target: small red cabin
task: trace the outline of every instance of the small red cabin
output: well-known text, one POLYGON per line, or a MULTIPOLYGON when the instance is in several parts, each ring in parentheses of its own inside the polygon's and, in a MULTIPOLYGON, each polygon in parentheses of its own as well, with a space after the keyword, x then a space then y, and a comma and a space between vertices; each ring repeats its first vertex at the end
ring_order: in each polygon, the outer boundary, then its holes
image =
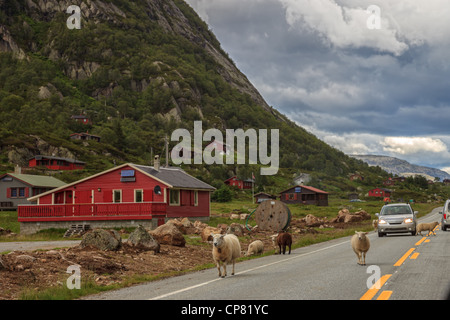
POLYGON ((245 180, 241 180, 236 177, 238 176, 234 176, 224 181, 225 184, 231 186, 235 186, 239 188, 240 189, 251 189, 252 187, 253 180, 249 179, 245 180))
POLYGON ((51 170, 82 170, 85 166, 85 162, 80 161, 73 159, 63 158, 51 156, 38 155, 28 160, 30 168, 35 167, 40 167, 38 166, 45 167, 51 170))
POLYGON ((391 195, 391 190, 383 188, 374 188, 376 189, 369 190, 368 195, 371 197, 381 197, 383 198, 388 197, 388 199, 391 195))
POLYGON ((110 226, 126 227, 136 223, 143 224, 150 221, 150 227, 154 227, 162 223, 169 218, 185 217, 202 220, 208 220, 210 215, 210 192, 216 190, 211 186, 191 176, 181 169, 174 167, 154 167, 132 164, 124 164, 89 177, 27 199, 36 205, 18 206, 18 220, 24 228, 28 230, 22 233, 32 233, 26 224, 39 222, 40 229, 44 229, 45 222, 51 222, 51 227, 55 227, 55 222, 64 222, 61 227, 73 224, 90 224, 95 226, 99 221, 103 227, 108 220, 110 226))
POLYGON ((309 205, 328 206, 328 192, 309 186, 297 185, 280 192, 280 201, 289 204, 302 204, 309 205))
POLYGON ((91 122, 88 116, 82 115, 73 115, 72 114, 71 119, 81 123, 86 124, 86 125, 91 124, 91 122))

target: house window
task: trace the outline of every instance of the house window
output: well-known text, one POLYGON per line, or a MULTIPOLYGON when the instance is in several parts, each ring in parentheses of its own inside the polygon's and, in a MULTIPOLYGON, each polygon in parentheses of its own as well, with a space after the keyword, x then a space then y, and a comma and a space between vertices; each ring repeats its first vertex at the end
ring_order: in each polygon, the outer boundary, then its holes
POLYGON ((122 190, 113 190, 113 202, 116 203, 121 203, 122 201, 122 190))
POLYGON ((288 193, 288 199, 291 200, 295 200, 295 194, 294 193, 290 193, 289 195, 288 193))
POLYGON ((194 191, 194 206, 198 206, 198 191, 194 191))
POLYGON ((179 205, 180 203, 180 190, 169 189, 169 204, 172 205, 179 205))
POLYGON ((135 190, 135 201, 136 203, 143 202, 143 190, 135 190))
POLYGON ((11 188, 10 190, 9 197, 12 198, 25 198, 26 196, 26 192, 25 188, 11 188))

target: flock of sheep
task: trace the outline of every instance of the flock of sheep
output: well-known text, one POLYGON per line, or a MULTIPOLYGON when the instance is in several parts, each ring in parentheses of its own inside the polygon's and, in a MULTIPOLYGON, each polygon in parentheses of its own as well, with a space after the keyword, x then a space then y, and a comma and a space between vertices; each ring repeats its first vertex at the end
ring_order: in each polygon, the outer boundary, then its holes
MULTIPOLYGON (((241 248, 239 240, 234 234, 217 234, 211 233, 213 240, 212 256, 218 270, 219 277, 223 277, 227 276, 226 266, 232 263, 232 275, 235 275, 235 263, 241 254, 241 248)), ((370 242, 366 232, 355 231, 355 233, 351 239, 351 245, 353 250, 357 256, 359 265, 366 265, 365 261, 366 255, 370 247, 370 242)), ((284 253, 285 255, 287 246, 289 250, 287 254, 291 254, 292 236, 286 232, 281 232, 272 236, 272 240, 275 250, 278 246, 279 254, 284 253)), ((262 254, 264 250, 264 245, 261 240, 257 240, 249 244, 246 256, 250 256, 256 254, 262 254)), ((436 235, 433 230, 440 222, 436 222, 432 223, 421 223, 417 225, 416 231, 416 235, 423 231, 427 231, 436 235)))
MULTIPOLYGON (((365 232, 361 232, 355 231, 355 235, 352 236, 351 241, 351 245, 354 251, 358 258, 358 264, 362 265, 366 265, 365 260, 366 255, 370 247, 370 243, 369 239, 366 235, 369 233, 365 232)), ((416 235, 418 234, 422 235, 422 231, 428 231, 428 235, 431 234, 437 235, 433 231, 438 224, 439 226, 439 222, 434 222, 430 223, 421 223, 417 225, 416 230, 416 235)), ((374 228, 376 228, 378 224, 374 223, 374 228)))
MULTIPOLYGON (((228 234, 224 235, 211 233, 213 240, 213 246, 212 253, 213 259, 217 267, 219 277, 223 277, 227 276, 226 268, 227 264, 232 264, 232 276, 235 272, 235 260, 240 257, 241 252, 241 248, 239 240, 234 234, 228 234)), ((292 237, 288 232, 282 232, 272 236, 272 240, 274 247, 277 245, 279 249, 279 253, 285 254, 287 246, 289 249, 289 254, 291 253, 292 237)), ((264 243, 260 240, 256 240, 249 244, 246 256, 249 256, 257 254, 262 254, 264 250, 264 243)))

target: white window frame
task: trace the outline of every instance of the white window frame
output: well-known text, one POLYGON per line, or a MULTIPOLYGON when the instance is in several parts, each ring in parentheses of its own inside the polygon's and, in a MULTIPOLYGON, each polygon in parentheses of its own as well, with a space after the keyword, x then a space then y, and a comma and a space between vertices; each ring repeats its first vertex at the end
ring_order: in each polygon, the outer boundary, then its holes
POLYGON ((122 189, 116 189, 112 190, 112 192, 113 193, 112 196, 113 203, 122 203, 122 189), (119 202, 116 202, 115 195, 115 193, 118 191, 120 195, 120 199, 119 202))
POLYGON ((134 189, 134 202, 136 203, 140 203, 144 202, 144 193, 143 189, 134 189), (139 202, 135 201, 137 200, 137 193, 140 192, 141 194, 141 201, 139 202))

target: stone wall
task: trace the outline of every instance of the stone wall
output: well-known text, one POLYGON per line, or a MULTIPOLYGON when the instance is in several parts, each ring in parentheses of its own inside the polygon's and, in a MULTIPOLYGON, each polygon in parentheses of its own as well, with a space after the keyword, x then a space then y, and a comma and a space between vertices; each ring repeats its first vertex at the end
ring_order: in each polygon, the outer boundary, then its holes
POLYGON ((61 221, 39 222, 20 222, 20 234, 33 234, 38 232, 41 230, 49 229, 53 228, 58 229, 69 229, 73 225, 89 225, 91 229, 100 228, 117 228, 136 227, 140 224, 147 228, 153 229, 157 227, 157 219, 153 219, 151 220, 129 220, 97 221, 61 221))
MULTIPOLYGON (((146 229, 156 229, 158 226, 158 218, 154 218, 151 220, 115 220, 93 221, 59 221, 37 222, 20 222, 20 234, 33 234, 38 232, 41 230, 49 229, 53 228, 58 229, 69 229, 73 225, 89 225, 91 229, 100 228, 125 228, 129 227, 133 228, 139 225, 143 225, 146 229)), ((209 221, 209 217, 191 217, 190 220, 194 221, 198 220, 204 222, 209 221)), ((169 219, 165 218, 164 223, 169 219)))

